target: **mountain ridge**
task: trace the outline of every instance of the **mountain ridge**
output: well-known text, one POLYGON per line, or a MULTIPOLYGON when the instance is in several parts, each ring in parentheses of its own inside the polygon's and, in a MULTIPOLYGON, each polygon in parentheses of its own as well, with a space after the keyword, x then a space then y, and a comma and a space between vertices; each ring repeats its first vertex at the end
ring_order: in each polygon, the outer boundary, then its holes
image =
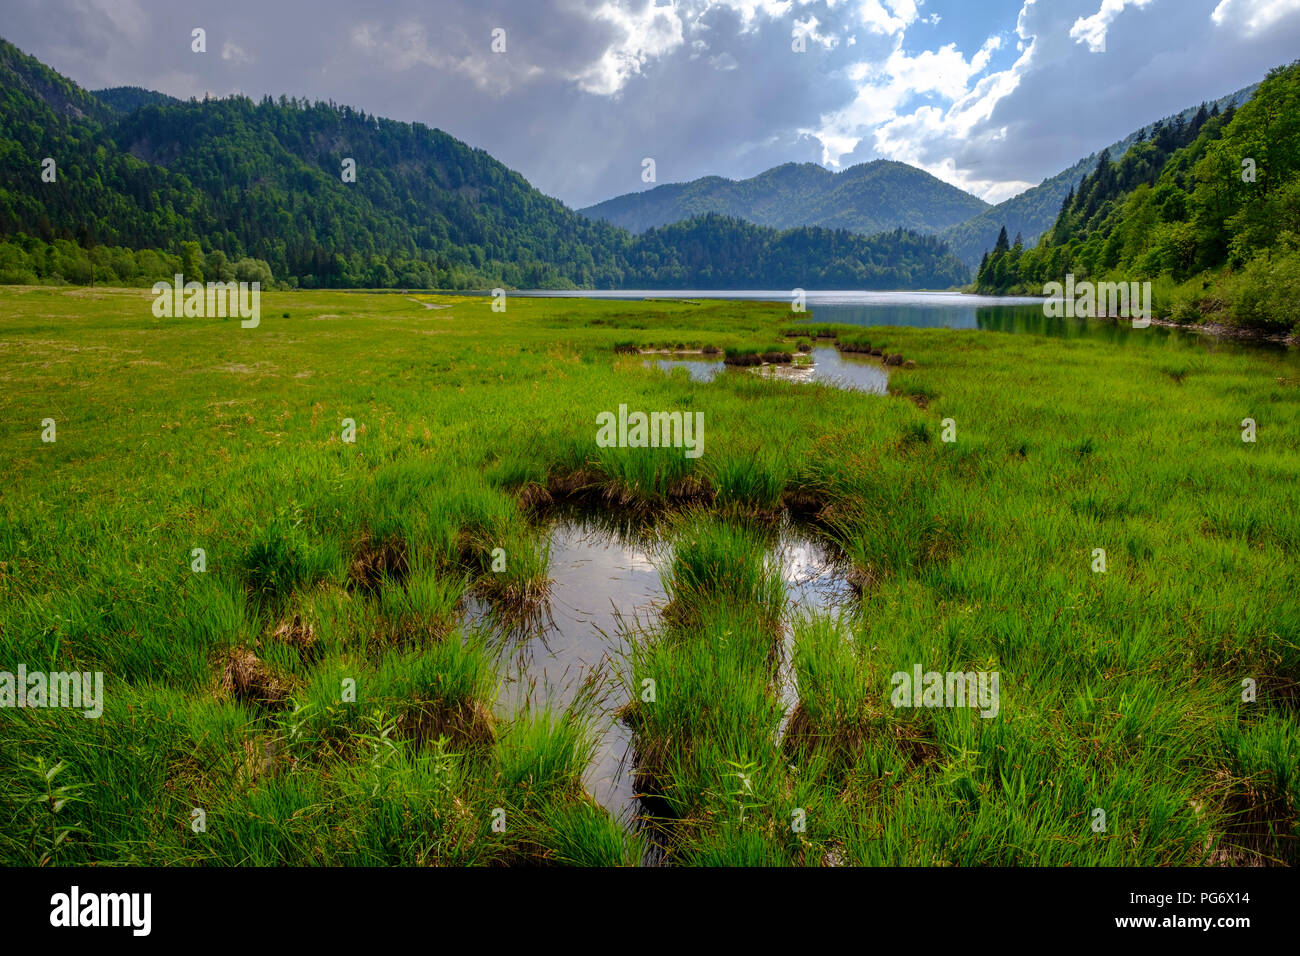
POLYGON ((713 212, 780 229, 808 226, 842 228, 861 233, 878 233, 901 227, 920 232, 936 232, 989 208, 987 203, 915 167, 882 158, 834 172, 814 163, 785 163, 748 178, 736 180, 711 175, 686 182, 665 184, 643 191, 624 194, 578 210, 589 218, 608 222, 638 233, 703 213, 713 212))
POLYGON ((878 288, 915 282, 963 285, 970 274, 941 244, 898 232, 867 237, 829 229, 776 230, 721 217, 642 241, 621 228, 588 219, 542 193, 491 155, 426 124, 398 122, 332 103, 238 96, 184 101, 132 87, 102 91, 102 101, 6 41, 0 42, 0 199, 0 247, 0 281, 80 280, 81 276, 138 283, 181 261, 196 279, 205 268, 224 274, 231 260, 261 262, 267 273, 301 287, 572 288, 667 287, 678 276, 708 276, 721 285, 760 281, 773 287, 849 287, 859 282, 878 288), (54 159, 58 175, 45 179, 46 158, 54 159), (159 251, 143 259, 130 251, 159 251))
MULTIPOLYGON (((762 225, 789 228, 810 224, 870 233, 899 227, 940 236, 964 264, 973 269, 986 251, 992 249, 1002 228, 1032 244, 1053 225, 1063 200, 1084 176, 1092 172, 1102 154, 1123 155, 1142 133, 1161 123, 1174 123, 1179 116, 1189 120, 1199 110, 1199 104, 1146 124, 1123 138, 1093 152, 1053 176, 993 206, 909 164, 881 159, 832 172, 814 163, 784 163, 739 181, 713 175, 624 194, 578 210, 579 214, 622 226, 635 234, 703 212, 718 212, 762 225), (856 206, 827 212, 825 207, 852 194, 852 185, 870 171, 887 169, 897 172, 907 170, 979 204, 970 216, 951 222, 912 219, 898 222, 896 210, 887 210, 879 222, 856 206), (786 196, 792 209, 803 209, 802 214, 772 209, 783 197, 774 195, 756 199, 753 194, 769 181, 790 175, 789 170, 803 171, 805 188, 820 175, 823 187, 830 177, 844 177, 816 203, 803 196, 786 196)), ((1258 82, 1204 104, 1207 108, 1241 106, 1258 87, 1258 82)))
MULTIPOLYGON (((1139 136, 1160 123, 1173 123, 1179 116, 1189 120, 1200 109, 1197 105, 1148 123, 1121 139, 1092 153, 1039 184, 980 213, 968 220, 940 231, 939 235, 948 242, 955 255, 972 268, 977 266, 983 254, 994 247, 1000 230, 1005 227, 1010 236, 1021 235, 1026 245, 1032 245, 1055 223, 1061 204, 1072 189, 1076 188, 1083 177, 1093 172, 1102 154, 1121 156, 1137 141, 1139 136)), ((1204 104, 1208 110, 1216 106, 1222 111, 1230 104, 1239 106, 1251 97, 1260 84, 1256 83, 1204 104)))

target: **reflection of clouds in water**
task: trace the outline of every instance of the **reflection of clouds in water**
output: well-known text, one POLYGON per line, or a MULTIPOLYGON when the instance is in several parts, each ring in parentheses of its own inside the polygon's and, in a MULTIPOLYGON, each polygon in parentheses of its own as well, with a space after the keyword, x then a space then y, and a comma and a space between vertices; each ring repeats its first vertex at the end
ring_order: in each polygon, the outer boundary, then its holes
MULTIPOLYGON (((629 827, 639 807, 632 778, 632 731, 614 718, 613 711, 627 699, 615 676, 629 668, 624 637, 628 628, 655 627, 658 609, 667 599, 660 572, 672 555, 671 545, 661 539, 622 533, 577 522, 559 521, 550 527, 550 619, 545 626, 503 642, 500 666, 506 681, 497 711, 507 719, 531 703, 534 708, 548 704, 557 712, 571 704, 584 680, 595 671, 607 690, 595 722, 596 749, 584 772, 583 785, 597 802, 629 827)), ((786 584, 789 616, 815 611, 837 614, 845 604, 845 581, 825 542, 788 527, 774 543, 766 545, 766 559, 786 584)), ((783 626, 782 653, 776 691, 788 714, 797 699, 797 682, 791 664, 792 628, 783 626)))
POLYGON ((835 562, 826 544, 818 540, 787 532, 778 544, 777 555, 783 580, 786 584, 789 604, 802 611, 836 611, 845 604, 851 592, 842 567, 835 562))
POLYGON ((626 553, 626 558, 629 570, 636 572, 647 573, 652 573, 656 571, 655 565, 651 557, 648 553, 634 550, 626 553))
POLYGON ((711 381, 724 370, 724 363, 719 360, 692 359, 678 360, 661 360, 643 362, 643 366, 648 367, 655 366, 671 376, 673 368, 685 368, 693 381, 707 382, 711 381))
POLYGON ((810 366, 786 365, 770 365, 751 370, 760 375, 802 384, 815 382, 846 390, 880 394, 887 394, 889 377, 880 360, 854 354, 841 355, 836 348, 814 348, 811 354, 814 364, 810 366))
POLYGON ((824 559, 811 542, 788 542, 781 549, 782 568, 784 579, 789 583, 805 583, 825 572, 824 559))

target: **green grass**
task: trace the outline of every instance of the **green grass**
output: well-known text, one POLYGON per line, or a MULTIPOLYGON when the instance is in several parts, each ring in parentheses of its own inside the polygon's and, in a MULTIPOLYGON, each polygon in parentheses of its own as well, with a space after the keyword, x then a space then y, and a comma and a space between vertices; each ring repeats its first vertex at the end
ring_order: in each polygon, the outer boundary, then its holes
POLYGON ((615 348, 709 344, 761 359, 792 320, 786 304, 511 298, 507 313, 491 313, 488 298, 430 297, 446 310, 383 294, 266 293, 259 330, 226 320, 155 320, 147 290, 0 288, 0 438, 6 453, 0 502, 0 669, 104 671, 104 715, 93 721, 67 710, 0 708, 0 862, 20 864, 634 865, 652 838, 674 865, 1139 865, 1297 862, 1300 635, 1300 367, 1293 356, 1133 334, 1123 342, 903 327, 870 333, 918 365, 893 374, 888 398, 727 373, 707 384, 665 375, 615 348), (559 713, 502 713, 497 648, 463 626, 467 594, 509 612, 546 600, 545 502, 569 497, 620 519, 667 513, 669 606, 632 640, 625 683, 642 782, 657 795, 650 832, 625 832, 580 786, 593 738, 584 704, 559 713), (764 558, 783 508, 807 517, 844 553, 862 598, 848 618, 786 620, 784 590, 764 558), (1000 713, 891 707, 889 675, 921 664, 926 670, 999 671, 1000 713), (704 453, 596 446, 596 415, 617 408, 705 413, 704 453), (287 696, 264 703, 221 686, 231 655, 251 653, 287 696), (780 661, 788 642, 799 702, 790 715, 781 706, 780 661), (44 418, 56 419, 57 442, 40 441, 44 418), (1257 442, 1242 442, 1242 419, 1256 421, 1257 442), (343 418, 355 419, 356 442, 343 442, 343 418))

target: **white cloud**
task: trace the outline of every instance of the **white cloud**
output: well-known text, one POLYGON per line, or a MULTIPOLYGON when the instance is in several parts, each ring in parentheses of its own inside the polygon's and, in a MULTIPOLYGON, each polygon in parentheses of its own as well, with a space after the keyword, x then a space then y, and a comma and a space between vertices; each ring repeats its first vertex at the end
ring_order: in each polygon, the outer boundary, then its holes
POLYGON ((238 64, 246 64, 252 62, 248 54, 238 45, 230 41, 224 41, 221 51, 221 59, 238 64))
POLYGON ((887 36, 899 35, 918 18, 917 5, 913 0, 860 0, 859 17, 870 31, 887 36))
POLYGON ((911 56, 898 45, 881 63, 861 62, 850 67, 847 76, 858 84, 858 92, 851 105, 822 119, 820 128, 810 131, 823 142, 823 162, 836 166, 869 135, 880 155, 914 164, 964 188, 968 185, 950 157, 926 161, 926 143, 948 143, 969 135, 975 124, 987 119, 997 101, 1015 88, 1031 53, 1025 52, 1011 69, 975 80, 987 69, 993 54, 1002 47, 1002 37, 990 36, 969 60, 952 44, 911 56), (928 103, 906 114, 902 111, 909 100, 919 96, 935 96, 951 104, 945 109, 928 103))
MULTIPOLYGON (((735 10, 741 15, 743 31, 757 28, 759 13, 769 19, 782 17, 793 8, 793 0, 710 0, 709 5, 725 6, 735 10)), ((800 0, 805 4, 809 0, 800 0)))
POLYGON ((1097 13, 1089 17, 1076 19, 1068 35, 1078 43, 1086 43, 1091 52, 1104 52, 1106 48, 1106 37, 1110 26, 1126 7, 1131 6, 1139 8, 1147 6, 1152 0, 1102 0, 1102 4, 1097 13))
POLYGON ((655 0, 639 11, 630 11, 609 0, 593 13, 596 18, 613 25, 621 35, 595 62, 572 77, 584 92, 607 96, 617 94, 631 77, 640 73, 650 59, 661 57, 683 44, 683 21, 673 0, 661 5, 655 0))
POLYGON ((816 17, 810 15, 807 21, 795 20, 792 32, 792 37, 804 37, 806 41, 811 41, 819 44, 828 49, 835 48, 839 39, 832 34, 821 34, 818 29, 820 25, 816 17))
MULTIPOLYGON (((350 38, 353 46, 367 54, 370 59, 388 71, 401 72, 420 67, 459 74, 471 80, 479 90, 501 97, 516 86, 538 77, 543 73, 541 68, 518 59, 490 52, 490 39, 485 36, 480 49, 467 51, 460 55, 449 52, 448 47, 430 39, 421 23, 413 19, 401 22, 386 31, 371 23, 362 22, 353 27, 350 38)), ((506 34, 507 50, 511 38, 506 34)))
POLYGON ((1241 35, 1248 37, 1256 36, 1271 27, 1288 14, 1294 14, 1300 11, 1300 0, 1221 0, 1212 13, 1211 18, 1216 26, 1237 25, 1241 35))

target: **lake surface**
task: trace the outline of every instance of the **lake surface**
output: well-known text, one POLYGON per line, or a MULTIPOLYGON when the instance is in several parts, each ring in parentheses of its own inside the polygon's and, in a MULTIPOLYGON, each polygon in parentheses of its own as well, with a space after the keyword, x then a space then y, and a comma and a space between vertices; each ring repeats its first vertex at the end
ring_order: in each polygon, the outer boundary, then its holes
MULTIPOLYGON (((1195 331, 1154 325, 1135 330, 1129 320, 1114 321, 1056 318, 1043 316, 1043 299, 1032 297, 970 295, 954 292, 893 291, 807 291, 804 300, 809 314, 803 321, 825 324, 943 328, 1105 340, 1120 345, 1177 342, 1220 345, 1231 350, 1285 351, 1285 346, 1211 337, 1195 331)), ((630 300, 734 300, 792 302, 790 290, 601 290, 545 291, 510 292, 520 296, 630 300)))
MULTIPOLYGON (((811 353, 813 365, 775 364, 758 367, 736 367, 729 370, 731 375, 757 375, 798 383, 821 383, 845 389, 883 395, 888 393, 888 373, 880 359, 857 353, 841 353, 832 347, 817 347, 811 353)), ((643 364, 656 367, 670 374, 677 368, 684 368, 693 381, 708 382, 729 371, 722 360, 702 358, 647 359, 643 364)))

